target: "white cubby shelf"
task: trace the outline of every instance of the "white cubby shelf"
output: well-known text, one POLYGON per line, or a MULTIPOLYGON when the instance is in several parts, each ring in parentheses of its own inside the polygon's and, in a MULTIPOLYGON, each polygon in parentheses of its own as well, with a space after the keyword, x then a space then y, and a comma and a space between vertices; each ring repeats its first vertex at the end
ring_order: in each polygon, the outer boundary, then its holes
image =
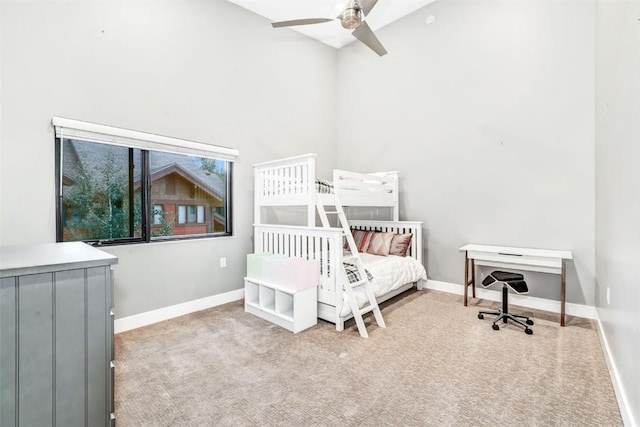
POLYGON ((317 324, 317 286, 304 289, 293 289, 245 276, 245 311, 278 325, 295 333, 299 332, 317 324))

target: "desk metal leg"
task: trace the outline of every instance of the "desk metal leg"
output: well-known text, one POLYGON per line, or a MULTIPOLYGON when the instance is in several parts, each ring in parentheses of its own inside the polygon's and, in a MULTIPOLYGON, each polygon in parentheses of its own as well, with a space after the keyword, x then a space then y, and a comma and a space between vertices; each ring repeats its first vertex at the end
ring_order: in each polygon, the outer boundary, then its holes
POLYGON ((476 274, 475 271, 475 259, 468 259, 468 254, 465 250, 465 268, 464 289, 464 293, 463 302, 466 307, 468 304, 468 288, 471 284, 472 288, 472 297, 475 298, 476 296, 475 281, 476 274), (471 279, 469 279, 469 269, 471 269, 471 279))
POLYGON ((566 287, 566 264, 564 259, 562 260, 561 283, 561 310, 560 325, 565 327, 565 309, 566 287))
POLYGON ((468 285, 469 283, 468 278, 469 262, 468 257, 468 253, 469 252, 465 251, 465 266, 464 289, 464 293, 463 300, 464 306, 467 306, 468 302, 467 300, 468 296, 468 285))
POLYGON ((472 277, 471 281, 472 283, 472 297, 475 298, 476 298, 476 276, 475 259, 471 259, 471 263, 472 277))

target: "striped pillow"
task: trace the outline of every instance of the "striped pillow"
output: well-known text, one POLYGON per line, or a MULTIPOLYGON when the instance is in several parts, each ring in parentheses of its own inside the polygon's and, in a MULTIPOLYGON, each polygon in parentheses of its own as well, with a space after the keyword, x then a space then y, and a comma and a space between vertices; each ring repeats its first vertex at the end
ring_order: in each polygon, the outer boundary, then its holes
POLYGON ((390 232, 375 232, 372 237, 368 248, 365 252, 375 255, 384 256, 388 256, 391 243, 394 233, 390 232))
POLYGON ((355 230, 351 230, 358 252, 366 252, 370 244, 371 239, 374 232, 372 231, 355 230))

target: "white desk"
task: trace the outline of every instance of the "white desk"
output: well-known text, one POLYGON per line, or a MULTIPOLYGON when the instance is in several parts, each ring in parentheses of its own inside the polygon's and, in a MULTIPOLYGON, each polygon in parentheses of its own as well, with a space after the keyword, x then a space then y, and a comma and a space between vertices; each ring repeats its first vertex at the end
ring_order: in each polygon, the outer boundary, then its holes
POLYGON ((475 297, 476 266, 486 266, 557 274, 561 275, 561 313, 560 322, 561 326, 565 325, 566 266, 565 262, 572 259, 572 252, 564 250, 553 250, 495 246, 472 244, 468 244, 459 249, 465 252, 465 266, 464 305, 467 306, 468 300, 468 286, 472 284, 472 297, 475 297), (471 278, 469 278, 469 270, 471 270, 471 278))

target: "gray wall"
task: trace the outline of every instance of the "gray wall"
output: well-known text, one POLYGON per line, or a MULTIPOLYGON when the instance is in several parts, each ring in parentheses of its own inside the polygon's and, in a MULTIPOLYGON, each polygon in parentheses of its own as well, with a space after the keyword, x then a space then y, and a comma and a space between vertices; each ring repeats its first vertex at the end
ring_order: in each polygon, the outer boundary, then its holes
POLYGON ((640 1, 620 1, 614 2, 598 0, 596 93, 596 303, 604 334, 610 349, 629 413, 628 426, 640 425, 640 371, 638 364, 640 349, 640 199, 640 172, 638 168, 640 161, 640 23, 640 1), (610 304, 606 298, 606 288, 610 287, 610 304))
MULTIPOLYGON (((319 174, 328 177, 333 166, 363 171, 397 169, 402 173, 402 218, 424 220, 429 274, 432 279, 462 283, 462 257, 456 249, 467 241, 571 249, 576 259, 569 271, 568 300, 575 303, 596 304, 628 404, 636 421, 640 416, 640 378, 636 363, 640 335, 638 331, 640 212, 637 165, 640 161, 639 7, 637 1, 597 2, 597 38, 595 1, 519 2, 439 1, 377 32, 390 54, 380 59, 358 43, 337 51, 288 30, 273 31, 266 20, 222 0, 159 2, 0 2, 0 245, 55 241, 53 130, 49 120, 55 115, 235 147, 242 152, 234 174, 235 237, 227 238, 122 246, 108 249, 121 258, 116 270, 116 311, 119 318, 240 288, 246 253, 251 250, 252 194, 252 163, 308 152, 319 153, 319 174), (429 27, 424 24, 428 14, 435 14, 439 20, 429 27), (228 257, 228 269, 217 267, 220 256, 228 257), (606 286, 611 288, 611 304, 606 304, 606 286)), ((529 274, 533 294, 557 299, 557 277, 529 274)))
POLYGON ((335 161, 335 50, 291 31, 274 31, 266 20, 223 0, 199 1, 13 2, 1 1, 1 103, 0 244, 7 245, 55 241, 54 136, 50 120, 54 115, 237 148, 241 152, 234 174, 234 237, 113 247, 106 250, 121 258, 115 272, 116 314, 118 318, 242 288, 246 255, 252 249, 253 191, 252 163, 309 152, 318 152, 320 172, 328 175, 335 161), (219 257, 227 257, 227 269, 219 269, 219 257))
MULTIPOLYGON (((401 219, 424 220, 429 279, 462 284, 464 256, 457 249, 467 243, 476 243, 572 250, 576 261, 568 265, 567 300, 572 303, 594 304, 594 59, 595 1, 566 2, 478 1, 443 1, 434 3, 376 32, 390 54, 380 59, 356 43, 338 52, 338 167, 356 170, 399 170, 401 174, 401 219), (437 16, 437 22, 427 27, 424 22, 429 14, 437 16)), ((558 275, 527 273, 532 295, 559 300, 560 291, 558 275)))

